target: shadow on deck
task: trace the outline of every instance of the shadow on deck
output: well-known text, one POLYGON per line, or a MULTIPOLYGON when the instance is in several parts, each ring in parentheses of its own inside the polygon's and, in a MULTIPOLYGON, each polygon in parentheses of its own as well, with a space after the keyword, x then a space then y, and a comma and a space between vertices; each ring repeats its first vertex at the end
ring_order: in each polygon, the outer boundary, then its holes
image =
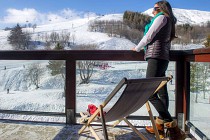
MULTIPOLYGON (((81 125, 70 125, 62 124, 42 123, 28 122, 4 120, 0 120, 0 134, 1 140, 29 140, 94 140, 94 139, 90 134, 84 135, 78 135, 78 130, 83 126, 81 125)), ((140 139, 130 128, 126 127, 120 127, 114 128, 108 127, 108 131, 109 139, 112 140, 140 140, 140 139)), ((155 140, 155 139, 154 135, 148 134, 144 129, 140 128, 138 130, 144 134, 149 140, 155 140)), ((103 139, 103 137, 102 132, 98 134, 100 138, 103 139)))

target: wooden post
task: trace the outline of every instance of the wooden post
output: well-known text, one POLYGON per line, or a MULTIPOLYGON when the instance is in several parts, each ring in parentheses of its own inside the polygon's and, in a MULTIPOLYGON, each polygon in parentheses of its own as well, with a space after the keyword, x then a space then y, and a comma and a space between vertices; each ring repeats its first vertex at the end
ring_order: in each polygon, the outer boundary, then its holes
POLYGON ((66 103, 66 123, 69 124, 76 124, 76 114, 75 116, 76 108, 76 61, 74 60, 66 60, 66 87, 65 91, 66 99, 65 97, 66 103))
POLYGON ((67 109, 66 112, 66 123, 69 124, 75 124, 75 110, 73 109, 67 109))
POLYGON ((103 131, 104 137, 105 140, 108 140, 108 136, 107 132, 105 118, 104 117, 103 108, 101 104, 99 107, 101 119, 103 131))

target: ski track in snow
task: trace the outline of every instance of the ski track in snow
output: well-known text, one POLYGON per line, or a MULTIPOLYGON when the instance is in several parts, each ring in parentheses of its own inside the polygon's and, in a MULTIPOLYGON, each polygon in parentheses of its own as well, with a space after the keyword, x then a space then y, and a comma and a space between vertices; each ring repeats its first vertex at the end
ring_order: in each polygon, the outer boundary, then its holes
MULTIPOLYGON (((64 82, 61 76, 51 76, 46 67, 48 61, 41 61, 33 60, 35 61, 21 60, 16 61, 14 60, 0 60, 0 109, 9 110, 35 111, 52 112, 64 112, 65 108, 64 86, 64 82), (45 72, 41 80, 40 89, 36 90, 34 85, 29 85, 24 78, 24 74, 28 66, 34 63, 41 63, 45 68, 45 72), (9 94, 7 94, 7 89, 9 89, 9 94), (25 68, 22 68, 24 64, 25 68), (4 69, 6 65, 6 71, 4 69)), ((83 111, 87 109, 87 105, 91 103, 97 105, 101 103, 113 89, 116 85, 123 77, 132 78, 141 78, 145 77, 146 63, 136 62, 107 62, 111 67, 104 70, 96 67, 94 69, 94 73, 89 84, 79 84, 80 82, 79 75, 77 75, 77 90, 76 88, 77 95, 76 100, 77 104, 76 106, 77 112, 83 111)), ((124 38, 109 37, 107 34, 88 31, 88 24, 95 20, 122 20, 122 14, 114 14, 112 15, 107 15, 100 17, 93 17, 89 19, 86 18, 63 22, 37 26, 33 34, 32 38, 36 38, 39 34, 49 33, 53 31, 60 32, 65 30, 70 32, 75 35, 75 44, 85 44, 94 43, 98 45, 100 50, 129 50, 136 45, 124 38)), ((201 96, 199 99, 200 103, 192 103, 191 110, 192 114, 191 118, 193 122, 207 134, 209 134, 210 130, 201 126, 210 126, 209 110, 210 106, 208 99, 203 100, 201 96)), ((27 116, 23 115, 5 114, 0 114, 0 118, 8 119, 14 119, 40 121, 46 121, 65 122, 65 118, 59 117, 33 116, 34 115, 27 116)), ((7 36, 9 35, 9 31, 0 30, 0 50, 11 50, 12 48, 7 41, 7 36)), ((168 84, 168 87, 170 99, 170 110, 172 114, 175 107, 174 100, 174 85, 168 84)), ((203 47, 203 45, 196 44, 192 44, 185 46, 176 45, 171 46, 174 50, 185 49, 194 49, 203 47)), ((144 107, 135 113, 135 115, 148 115, 146 110, 144 107)), ((108 107, 112 106, 112 105, 118 97, 115 98, 108 107)), ((27 28, 27 31, 33 32, 33 28, 27 28)), ((154 114, 157 115, 157 113, 152 106, 154 114)), ((43 49, 42 45, 37 49, 43 49)), ((176 66, 172 63, 172 69, 176 66)))

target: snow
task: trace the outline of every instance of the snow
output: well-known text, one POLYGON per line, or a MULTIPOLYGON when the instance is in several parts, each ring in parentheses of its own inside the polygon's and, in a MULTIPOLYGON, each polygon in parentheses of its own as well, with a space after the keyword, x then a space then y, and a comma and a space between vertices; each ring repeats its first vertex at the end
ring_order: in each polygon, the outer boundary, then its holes
MULTIPOLYGON (((49 69, 45 68, 49 61, 31 61, 21 60, 17 61, 13 60, 0 60, 0 109, 5 110, 35 111, 48 112, 65 112, 64 82, 64 81, 60 75, 55 76, 51 76, 49 69), (34 85, 27 82, 24 74, 26 73, 29 66, 35 63, 40 63, 45 72, 44 73, 41 78, 39 89, 35 89, 34 85), (7 93, 7 89, 9 89, 9 93, 7 93)), ((144 62, 103 62, 109 64, 110 67, 106 69, 102 69, 99 67, 94 67, 94 72, 89 84, 80 84, 80 78, 77 71, 76 107, 77 112, 83 111, 87 109, 87 105, 91 103, 97 105, 101 103, 123 77, 132 78, 141 78, 145 77, 145 71, 147 64, 144 62)), ((106 34, 97 32, 92 32, 88 31, 88 24, 95 20, 122 20, 122 14, 112 14, 110 15, 105 15, 71 20, 58 23, 52 23, 45 25, 38 25, 34 32, 32 28, 26 28, 25 30, 29 31, 33 34, 33 38, 35 38, 39 35, 56 31, 56 32, 67 31, 75 35, 75 44, 97 44, 101 50, 129 50, 136 45, 126 39, 122 38, 110 37, 106 34)), ((210 105, 208 100, 202 100, 202 102, 194 103, 191 111, 195 115, 190 119, 196 123, 199 128, 203 128, 202 123, 205 123, 205 127, 210 125, 209 114, 210 114, 209 109, 210 105), (203 119, 204 118, 206 119, 202 122, 198 119, 203 119)), ((43 121, 64 122, 66 121, 64 117, 56 117, 38 116, 28 115, 30 116, 7 114, 0 114, 0 119, 15 119, 22 120, 43 121)), ((0 50, 12 50, 12 48, 7 41, 7 36, 9 35, 9 31, 0 30, 0 50)), ((175 104, 174 101, 174 94, 175 86, 168 84, 168 87, 170 99, 170 110, 172 115, 174 115, 175 104)), ((192 49, 202 47, 202 45, 194 44, 183 46, 175 44, 173 49, 192 49)), ((192 22, 199 21, 203 22, 205 20, 197 20, 198 17, 208 20, 210 16, 208 12, 202 16, 195 16, 190 20, 186 20, 192 22)), ((148 115, 144 106, 143 108, 133 114, 135 115, 148 115)), ((175 68, 175 63, 171 63, 167 74, 171 73, 175 68)), ((206 134, 210 134, 209 128, 201 129, 206 134)), ((175 9, 175 12, 183 13, 182 9, 175 9)), ((158 115, 153 107, 152 108, 154 115, 158 115)), ((187 19, 180 15, 180 20, 187 19)), ((118 96, 111 102, 113 104, 118 96)), ((41 45, 39 49, 44 49, 41 45)))
POLYGON ((103 21, 105 20, 106 21, 114 20, 115 21, 122 21, 123 18, 123 14, 110 14, 108 15, 104 15, 100 18, 98 19, 103 21))
MULTIPOLYGON (((206 22, 210 21, 210 12, 208 11, 191 10, 183 9, 173 8, 173 10, 174 14, 177 19, 177 24, 187 24, 185 23, 192 24, 202 25, 206 24, 206 22)), ((152 9, 153 11, 152 7, 151 9, 146 10, 144 13, 148 15, 153 16, 152 13, 152 9)))
MULTIPOLYGON (((113 20, 118 21, 122 21, 123 19, 123 15, 124 14, 121 13, 117 14, 99 15, 93 15, 90 17, 80 18, 74 19, 70 19, 66 21, 60 22, 53 22, 43 25, 38 25, 33 31, 33 28, 26 28, 22 30, 32 33, 32 38, 37 41, 39 40, 41 41, 43 40, 37 39, 38 37, 39 36, 46 34, 44 33, 59 32, 65 31, 72 33, 70 34, 75 36, 75 43, 78 44, 95 44, 99 46, 99 49, 106 50, 110 49, 113 50, 117 49, 122 50, 130 50, 135 44, 126 39, 113 37, 109 37, 107 34, 96 32, 90 32, 88 29, 88 25, 94 21, 106 20, 107 21, 113 20)), ((188 23, 193 24, 203 24, 210 20, 210 12, 193 10, 180 9, 174 8, 174 13, 178 20, 178 24, 188 23)), ((11 45, 7 42, 7 36, 8 36, 10 32, 8 31, 0 30, 0 50, 12 50, 12 49, 11 45)), ((144 13, 149 15, 152 16, 152 9, 148 9, 147 11, 143 12, 144 13)), ((196 43, 195 48, 202 47, 204 46, 202 45, 197 45, 196 43)), ((174 49, 181 49, 186 48, 185 46, 180 48, 180 47, 174 49)), ((39 49, 43 49, 43 45, 42 47, 41 45, 39 49)))

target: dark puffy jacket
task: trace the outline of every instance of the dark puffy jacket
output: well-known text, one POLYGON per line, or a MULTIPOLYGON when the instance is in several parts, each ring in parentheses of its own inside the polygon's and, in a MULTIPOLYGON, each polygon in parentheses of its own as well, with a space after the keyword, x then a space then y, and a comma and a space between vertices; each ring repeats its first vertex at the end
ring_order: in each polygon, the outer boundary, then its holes
POLYGON ((171 23, 169 18, 167 18, 167 22, 165 26, 163 26, 153 39, 147 46, 147 49, 145 55, 145 59, 154 58, 160 59, 169 60, 169 53, 171 46, 171 33, 172 23, 171 23))

